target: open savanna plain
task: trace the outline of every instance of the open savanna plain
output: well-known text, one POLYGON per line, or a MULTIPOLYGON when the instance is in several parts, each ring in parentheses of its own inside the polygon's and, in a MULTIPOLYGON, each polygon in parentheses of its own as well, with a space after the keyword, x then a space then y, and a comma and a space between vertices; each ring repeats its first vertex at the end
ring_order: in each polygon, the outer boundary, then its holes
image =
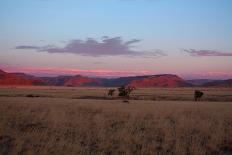
POLYGON ((0 154, 54 154, 58 155, 75 154, 130 154, 134 155, 138 154, 181 155, 232 155, 232 88, 156 88, 138 89, 133 91, 128 102, 123 101, 126 99, 117 97, 117 93, 112 97, 107 97, 107 90, 110 88, 87 88, 65 87, 0 87, 0 154), (193 94, 195 89, 198 89, 204 92, 204 96, 200 102, 193 102, 193 94))

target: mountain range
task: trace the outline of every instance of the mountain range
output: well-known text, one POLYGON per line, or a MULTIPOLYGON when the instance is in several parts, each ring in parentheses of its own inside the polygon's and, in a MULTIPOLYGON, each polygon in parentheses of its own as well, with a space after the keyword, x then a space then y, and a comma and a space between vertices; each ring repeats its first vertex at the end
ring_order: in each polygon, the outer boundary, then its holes
POLYGON ((80 87, 86 87, 90 86, 97 87, 118 87, 124 85, 144 88, 155 87, 192 87, 197 86, 197 87, 201 86, 208 87, 232 87, 232 79, 224 80, 197 79, 195 80, 185 80, 180 77, 176 75, 171 74, 153 75, 139 76, 123 77, 107 79, 108 78, 99 78, 87 77, 79 75, 71 76, 44 77, 37 77, 23 73, 8 73, 0 69, 0 85, 22 85, 31 86, 35 85, 48 86, 57 86, 80 87))

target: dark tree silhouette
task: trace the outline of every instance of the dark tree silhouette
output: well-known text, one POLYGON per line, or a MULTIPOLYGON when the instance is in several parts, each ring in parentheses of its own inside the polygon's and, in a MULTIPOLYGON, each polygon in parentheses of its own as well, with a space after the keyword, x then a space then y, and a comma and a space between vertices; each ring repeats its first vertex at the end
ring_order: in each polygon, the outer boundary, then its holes
POLYGON ((118 95, 122 97, 127 97, 128 99, 131 93, 135 88, 130 86, 124 87, 126 86, 122 86, 118 88, 119 94, 118 95))
POLYGON ((119 93, 118 96, 126 96, 126 90, 125 86, 122 86, 118 88, 119 93))
POLYGON ((199 101, 200 99, 204 94, 204 93, 198 90, 195 90, 194 97, 195 101, 199 101))
POLYGON ((109 89, 108 94, 108 96, 113 96, 115 91, 115 89, 109 89))

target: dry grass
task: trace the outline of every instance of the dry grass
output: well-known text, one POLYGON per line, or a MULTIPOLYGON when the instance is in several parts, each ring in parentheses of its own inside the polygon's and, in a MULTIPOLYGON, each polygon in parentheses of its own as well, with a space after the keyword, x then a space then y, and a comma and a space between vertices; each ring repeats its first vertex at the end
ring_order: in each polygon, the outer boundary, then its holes
MULTIPOLYGON (((102 93, 104 97, 105 88, 71 88, 52 88, 54 89, 40 88, 31 89, 26 88, 14 89, 5 88, 0 90, 0 154, 171 154, 183 155, 190 154, 198 155, 209 154, 232 154, 232 102, 212 102, 204 101, 197 103, 190 101, 170 101, 138 100, 132 100, 128 103, 124 103, 119 99, 112 100, 90 99, 72 99, 83 96, 97 96, 102 93), (48 95, 41 97, 22 97, 29 94, 48 95), (14 94, 23 94, 19 97, 14 94), (78 91, 80 96, 75 96, 78 91)), ((172 92, 178 94, 189 93, 190 89, 160 89, 161 93, 166 95, 172 92)), ((156 89, 137 90, 134 95, 141 93, 148 94, 153 94, 156 89)), ((209 91, 216 92, 216 89, 209 91)), ((218 93, 223 95, 221 91, 218 93)))
MULTIPOLYGON (((97 88, 69 87, 64 87, 42 86, 36 86, 24 87, 0 87, 0 97, 28 97, 32 96, 37 97, 63 98, 86 99, 100 99, 102 100, 107 99, 107 100, 111 99, 118 100, 117 93, 115 93, 114 97, 107 97, 107 91, 111 88, 97 88)), ((154 100, 161 101, 159 100, 172 101, 190 101, 194 100, 194 90, 198 89, 204 92, 204 97, 203 95, 202 101, 215 101, 232 102, 232 88, 143 88, 139 88, 132 92, 130 99, 133 100, 154 100)))

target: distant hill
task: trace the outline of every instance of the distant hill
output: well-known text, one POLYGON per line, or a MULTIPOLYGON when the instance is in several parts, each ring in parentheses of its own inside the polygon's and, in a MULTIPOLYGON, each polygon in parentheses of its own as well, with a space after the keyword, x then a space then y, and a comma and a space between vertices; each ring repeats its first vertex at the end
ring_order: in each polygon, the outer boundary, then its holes
POLYGON ((82 76, 81 75, 77 75, 75 76, 66 76, 50 77, 44 77, 40 78, 48 85, 63 86, 98 86, 100 85, 100 81, 95 78, 91 78, 82 76))
POLYGON ((114 87, 126 85, 129 85, 131 81, 136 80, 141 80, 145 78, 147 78, 152 75, 148 75, 146 76, 135 76, 127 77, 123 77, 108 79, 100 78, 98 79, 101 83, 102 86, 109 87, 114 87))
POLYGON ((232 87, 232 79, 227 79, 229 80, 218 80, 206 83, 201 86, 208 87, 232 87))
POLYGON ((124 85, 130 85, 130 86, 146 88, 153 87, 191 87, 195 86, 216 87, 232 87, 232 80, 211 80, 205 79, 189 80, 185 80, 176 75, 171 74, 153 75, 139 76, 123 77, 107 79, 108 78, 99 78, 87 77, 79 75, 71 76, 44 77, 37 77, 23 73, 7 73, 0 69, 0 85, 38 85, 59 86, 82 87, 88 86, 103 87, 118 87, 124 85))
POLYGON ((10 73, 7 73, 1 70, 0 71, 0 85, 36 85, 33 82, 33 80, 31 80, 24 78, 20 76, 15 75, 10 73))
POLYGON ((209 87, 232 87, 232 79, 225 80, 221 80, 205 79, 195 79, 193 80, 187 80, 187 82, 193 84, 194 86, 209 87))
POLYGON ((6 74, 6 72, 4 72, 4 71, 0 69, 0 75, 6 74))
POLYGON ((64 83, 64 86, 100 86, 101 82, 95 78, 91 78, 82 76, 80 75, 76 75, 78 76, 75 76, 70 79, 64 83))
POLYGON ((48 85, 61 86, 63 86, 66 81, 72 78, 72 76, 58 76, 56 77, 41 77, 42 81, 48 85))
POLYGON ((185 81, 196 86, 201 86, 205 84, 206 83, 212 82, 217 80, 209 79, 194 79, 192 80, 187 80, 185 81))
POLYGON ((136 87, 146 87, 144 88, 151 87, 188 87, 193 86, 192 84, 188 83, 184 80, 176 75, 169 74, 166 74, 162 75, 155 75, 151 76, 138 80, 134 80, 129 83, 129 85, 136 87))
POLYGON ((46 84, 41 78, 30 75, 23 73, 8 73, 8 74, 16 77, 20 77, 27 80, 31 81, 32 85, 46 85, 46 84))

